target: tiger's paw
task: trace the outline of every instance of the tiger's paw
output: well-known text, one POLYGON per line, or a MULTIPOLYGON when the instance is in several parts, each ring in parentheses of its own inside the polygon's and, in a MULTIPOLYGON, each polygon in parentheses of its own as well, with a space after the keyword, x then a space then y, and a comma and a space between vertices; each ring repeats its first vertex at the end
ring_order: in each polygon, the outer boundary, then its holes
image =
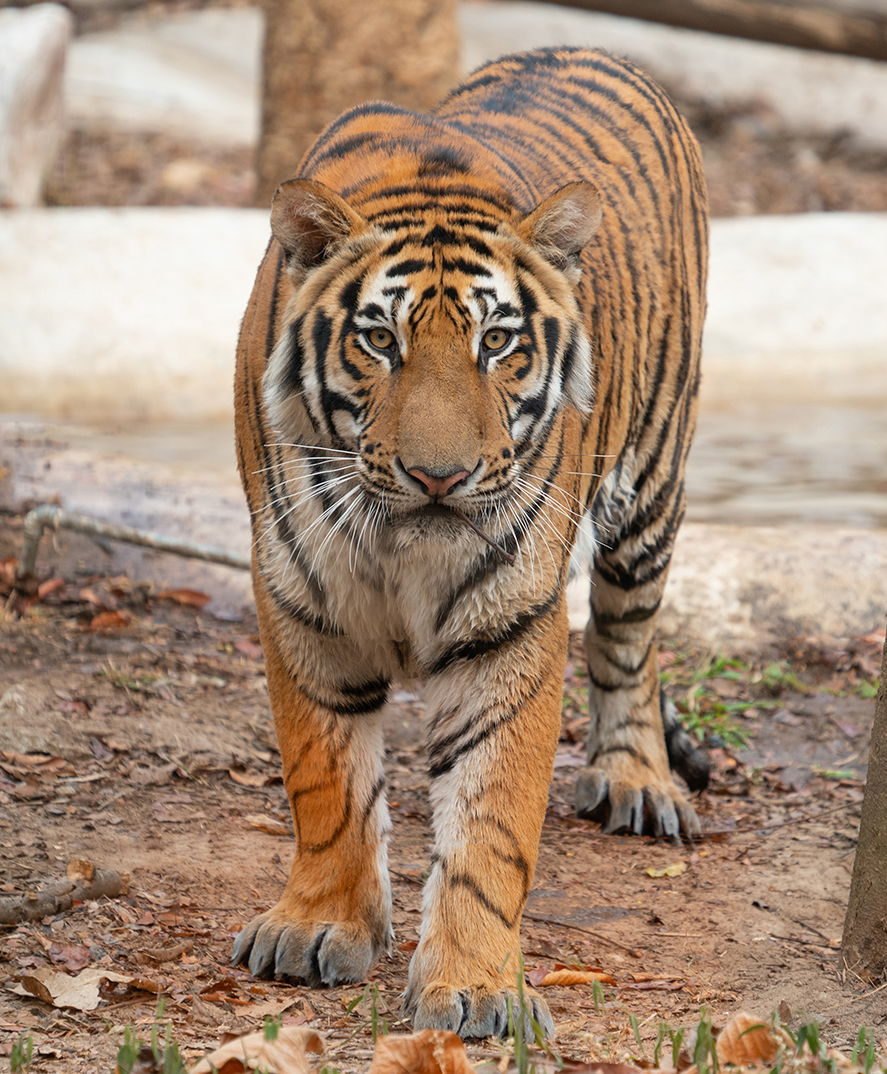
POLYGON ((236 938, 232 953, 232 962, 246 964, 255 977, 283 979, 300 979, 310 987, 363 981, 390 940, 390 926, 373 929, 356 922, 301 921, 275 907, 254 919, 236 938))
POLYGON ((701 828, 695 811, 671 779, 636 783, 610 775, 600 767, 590 765, 579 772, 575 794, 575 810, 578 817, 600 822, 604 833, 611 834, 626 834, 649 835, 679 840, 681 833, 690 838, 700 835, 701 828))
POLYGON ((426 1029, 446 1029, 457 1033, 463 1038, 506 1037, 513 1034, 515 1020, 522 1009, 523 1024, 525 1040, 534 1040, 538 1027, 544 1039, 554 1035, 554 1023, 546 1002, 529 988, 524 989, 522 1008, 520 998, 515 991, 503 987, 498 989, 485 985, 467 985, 459 987, 443 982, 434 982, 422 989, 414 988, 412 982, 406 992, 404 1010, 412 1020, 414 1031, 426 1029))

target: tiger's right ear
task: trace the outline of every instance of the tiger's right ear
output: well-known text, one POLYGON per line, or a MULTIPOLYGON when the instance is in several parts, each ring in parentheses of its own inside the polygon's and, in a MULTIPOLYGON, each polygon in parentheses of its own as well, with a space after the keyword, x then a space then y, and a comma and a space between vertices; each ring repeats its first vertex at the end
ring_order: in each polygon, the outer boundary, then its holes
POLYGON ((322 263, 342 241, 366 228, 366 221, 335 192, 322 184, 311 180, 295 179, 284 183, 278 189, 272 202, 271 223, 272 232, 287 253, 287 261, 291 271, 305 271, 322 263))

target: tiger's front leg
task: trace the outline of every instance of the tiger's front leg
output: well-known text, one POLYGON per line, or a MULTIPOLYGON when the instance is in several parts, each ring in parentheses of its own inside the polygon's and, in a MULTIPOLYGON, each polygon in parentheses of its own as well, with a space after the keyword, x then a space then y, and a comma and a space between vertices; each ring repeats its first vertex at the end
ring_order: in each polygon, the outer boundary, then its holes
MULTIPOLYGON (((294 823, 296 846, 288 881, 279 903, 253 920, 235 941, 232 961, 246 963, 255 976, 300 979, 312 987, 363 980, 380 954, 389 948, 392 939, 390 882, 387 871, 387 843, 390 824, 384 791, 381 715, 387 684, 379 680, 326 686, 322 700, 312 696, 298 683, 281 647, 269 598, 257 580, 256 593, 269 690, 283 769, 283 777, 294 823)), ((322 654, 324 646, 315 644, 315 657, 322 654)), ((304 639, 304 649, 311 652, 311 639, 304 639)))
MULTIPOLYGON (((529 617, 520 636, 507 645, 473 656, 470 645, 453 648, 452 662, 429 681, 429 752, 435 845, 432 874, 426 884, 420 942, 410 968, 405 1007, 415 1027, 449 1029, 465 1037, 503 1036, 507 1031, 509 998, 517 1018, 516 983, 520 968, 520 920, 532 882, 559 732, 567 635, 566 613, 561 602, 537 619, 529 617)), ((526 988, 527 1011, 548 1036, 554 1025, 545 1001, 526 988)))

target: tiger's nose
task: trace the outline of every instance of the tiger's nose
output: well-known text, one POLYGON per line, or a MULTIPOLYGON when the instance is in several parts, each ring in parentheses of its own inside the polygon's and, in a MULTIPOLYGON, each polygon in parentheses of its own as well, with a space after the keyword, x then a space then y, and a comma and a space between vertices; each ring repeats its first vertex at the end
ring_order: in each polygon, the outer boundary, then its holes
POLYGON ((423 485, 427 494, 432 497, 443 497, 457 484, 469 476, 468 471, 460 470, 449 474, 439 475, 433 475, 415 467, 406 472, 423 485))

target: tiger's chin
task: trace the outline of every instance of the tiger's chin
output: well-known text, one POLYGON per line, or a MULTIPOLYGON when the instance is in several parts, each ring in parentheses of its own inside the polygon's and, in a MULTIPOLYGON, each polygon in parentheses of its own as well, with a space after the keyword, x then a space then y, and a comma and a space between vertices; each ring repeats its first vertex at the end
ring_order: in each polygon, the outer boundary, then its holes
POLYGON ((380 535, 380 542, 396 554, 408 554, 411 558, 419 549, 433 556, 440 555, 449 560, 453 554, 470 560, 484 546, 478 539, 476 527, 481 520, 476 519, 468 508, 463 515, 444 503, 429 503, 417 508, 390 514, 380 535))
POLYGON ((435 542, 444 541, 449 542, 455 536, 468 531, 466 524, 448 505, 441 503, 429 503, 420 507, 411 509, 399 514, 391 514, 387 524, 400 538, 408 534, 412 539, 435 542))

